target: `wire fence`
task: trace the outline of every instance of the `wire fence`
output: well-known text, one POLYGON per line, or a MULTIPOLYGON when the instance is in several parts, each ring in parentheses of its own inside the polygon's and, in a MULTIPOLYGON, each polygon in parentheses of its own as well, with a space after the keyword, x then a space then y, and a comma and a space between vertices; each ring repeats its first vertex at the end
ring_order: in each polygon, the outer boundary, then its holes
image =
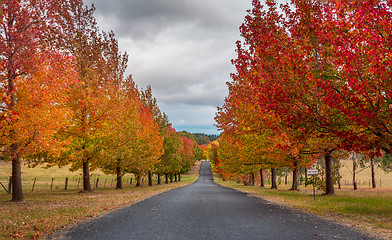
MULTIPOLYGON (((30 177, 22 180, 22 186, 25 191, 35 192, 36 191, 44 191, 67 190, 83 190, 83 179, 81 176, 59 177, 49 177, 30 177)), ((117 178, 114 176, 93 176, 89 178, 92 189, 103 188, 115 188, 117 183, 117 178)), ((11 188, 11 177, 6 177, 2 176, 4 177, 0 177, 0 192, 10 192, 11 188)), ((122 177, 122 186, 125 187, 135 185, 136 183, 135 177, 132 175, 126 175, 122 177)), ((141 184, 148 184, 147 176, 141 179, 141 184)), ((153 178, 153 184, 157 184, 159 179, 155 176, 153 178)))
MULTIPOLYGON (((392 188, 392 173, 388 174, 379 171, 375 179, 376 184, 376 188, 392 188)), ((361 173, 363 174, 358 174, 357 181, 357 187, 370 188, 372 187, 371 177, 370 174, 365 174, 361 173)), ((292 173, 288 172, 277 176, 277 185, 292 185, 292 173)), ((344 174, 340 182, 341 186, 348 187, 353 186, 353 176, 349 174, 344 174)), ((265 171, 263 176, 264 184, 271 185, 271 176, 269 171, 265 171)), ((258 172, 255 176, 255 185, 260 185, 260 176, 258 172)), ((248 175, 243 179, 248 185, 251 181, 251 175, 248 175)), ((299 175, 299 184, 304 187, 304 182, 300 181, 301 177, 305 177, 305 175, 299 175)), ((336 183, 335 186, 338 187, 338 183, 336 183)))

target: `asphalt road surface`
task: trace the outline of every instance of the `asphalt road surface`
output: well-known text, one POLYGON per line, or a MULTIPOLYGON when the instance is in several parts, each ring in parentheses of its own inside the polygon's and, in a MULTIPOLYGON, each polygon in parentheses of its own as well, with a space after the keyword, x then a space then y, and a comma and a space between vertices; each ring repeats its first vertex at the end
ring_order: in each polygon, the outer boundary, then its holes
POLYGON ((157 239, 184 239, 199 240, 210 239, 216 240, 221 239, 244 239, 248 240, 259 239, 373 239, 366 234, 360 233, 353 229, 307 214, 277 205, 259 198, 253 197, 245 193, 223 187, 214 183, 209 162, 202 162, 199 178, 194 184, 167 192, 153 197, 95 220, 81 224, 69 230, 61 239, 146 239, 150 240, 157 239))

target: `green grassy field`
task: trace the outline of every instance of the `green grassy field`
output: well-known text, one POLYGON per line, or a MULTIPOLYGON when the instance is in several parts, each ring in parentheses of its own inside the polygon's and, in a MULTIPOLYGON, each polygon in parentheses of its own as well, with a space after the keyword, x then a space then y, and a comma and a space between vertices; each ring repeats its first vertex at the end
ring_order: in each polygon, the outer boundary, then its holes
MULTIPOLYGON (((73 175, 65 168, 56 168, 44 169, 40 168, 30 169, 25 166, 22 167, 23 174, 25 201, 27 202, 19 203, 8 202, 12 197, 3 190, 0 195, 0 239, 20 238, 31 239, 43 239, 58 230, 81 221, 94 218, 123 207, 131 205, 138 201, 169 190, 190 184, 197 179, 199 163, 197 163, 189 173, 182 176, 181 182, 175 182, 168 184, 156 185, 149 187, 145 184, 137 188, 127 183, 123 190, 115 190, 113 185, 111 188, 108 182, 106 187, 101 186, 95 189, 93 193, 82 193, 73 186, 64 191, 64 177, 73 175), (27 182, 35 177, 43 179, 41 186, 32 192, 27 182), (52 177, 61 179, 57 187, 49 191, 52 177)), ((94 171, 93 176, 98 175, 103 183, 105 179, 113 179, 115 176, 105 175, 98 171, 94 171)), ((0 170, 0 174, 9 174, 10 170, 6 163, 2 163, 0 170)), ((74 173, 77 178, 78 173, 74 173)))
POLYGON ((300 191, 290 191, 288 185, 280 185, 278 190, 271 190, 268 184, 264 189, 257 186, 247 186, 231 181, 223 181, 215 176, 215 181, 221 185, 243 191, 276 203, 284 205, 300 210, 318 215, 350 225, 367 231, 372 235, 376 235, 388 239, 392 239, 392 191, 385 191, 385 189, 377 191, 368 191, 364 189, 357 191, 346 189, 336 190, 336 196, 330 196, 322 195, 322 192, 317 192, 316 196, 316 200, 314 200, 311 186, 305 187, 301 186, 300 191))

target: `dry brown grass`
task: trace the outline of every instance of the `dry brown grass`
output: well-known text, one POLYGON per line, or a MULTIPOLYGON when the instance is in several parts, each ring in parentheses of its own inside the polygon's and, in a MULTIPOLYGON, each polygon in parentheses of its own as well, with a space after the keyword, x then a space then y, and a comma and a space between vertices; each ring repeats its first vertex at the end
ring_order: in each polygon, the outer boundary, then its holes
MULTIPOLYGON (((340 169, 340 173, 342 176, 341 182, 344 187, 354 188, 353 187, 352 183, 353 181, 352 168, 353 164, 352 161, 346 160, 341 160, 342 165, 340 169)), ((379 188, 381 183, 381 188, 387 188, 391 189, 392 187, 392 173, 386 173, 381 169, 377 167, 375 169, 376 187, 379 188)), ((357 174, 357 183, 359 188, 362 188, 367 189, 371 187, 371 172, 370 168, 365 168, 365 169, 357 174)), ((362 169, 356 169, 358 170, 356 171, 360 170, 362 169)))
MULTIPOLYGON (((361 171, 357 175, 357 185, 360 191, 364 189, 377 192, 385 192, 383 191, 391 192, 392 188, 392 173, 386 173, 381 169, 377 167, 375 169, 376 189, 372 189, 370 183, 371 185, 371 171, 369 167, 361 171)), ((341 160, 341 167, 339 171, 342 177, 341 182, 341 189, 353 189, 353 184, 352 165, 352 161, 348 160, 341 160)), ((288 182, 288 186, 292 184, 292 175, 293 174, 289 173, 287 178, 288 182)), ((281 176, 277 178, 281 182, 281 186, 285 184, 285 176, 281 176)), ((260 181, 257 179, 257 184, 260 181)), ((358 171, 362 169, 357 169, 358 171)))
MULTIPOLYGON (((82 187, 82 170, 71 172, 68 167, 58 168, 60 167, 45 168, 42 166, 38 166, 34 168, 30 168, 23 164, 22 165, 22 185, 24 192, 31 192, 34 184, 34 191, 44 191, 65 189, 65 179, 68 178, 68 190, 80 190, 82 187)), ((95 187, 96 179, 99 178, 98 187, 113 187, 115 184, 114 180, 116 179, 116 175, 108 175, 99 170, 91 171, 91 183, 94 189, 95 187)), ((10 176, 11 176, 11 163, 9 162, 0 161, 0 181, 7 189, 10 176)), ((134 175, 130 174, 125 174, 123 182, 125 186, 129 185, 130 179, 134 175)), ((5 193, 4 189, 0 186, 0 193, 5 193)))

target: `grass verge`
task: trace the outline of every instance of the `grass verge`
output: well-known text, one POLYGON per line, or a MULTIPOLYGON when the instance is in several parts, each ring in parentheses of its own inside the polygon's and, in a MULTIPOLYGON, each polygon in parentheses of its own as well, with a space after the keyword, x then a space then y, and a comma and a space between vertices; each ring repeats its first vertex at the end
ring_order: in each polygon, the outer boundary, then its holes
POLYGON ((327 218, 354 227, 364 230, 371 235, 381 237, 387 239, 392 239, 392 192, 348 191, 336 191, 335 196, 327 196, 320 193, 316 193, 316 199, 314 200, 312 192, 307 189, 303 189, 299 191, 290 191, 288 186, 278 186, 282 189, 272 190, 267 188, 262 188, 255 186, 246 186, 230 181, 223 181, 219 178, 215 176, 215 181, 219 184, 224 186, 242 191, 267 200, 273 202, 327 218))
POLYGON ((188 174, 183 175, 180 182, 174 182, 169 184, 155 185, 150 187, 144 186, 137 188, 133 186, 126 187, 122 190, 116 190, 108 188, 103 188, 97 189, 92 193, 82 193, 76 190, 68 191, 63 190, 49 191, 40 191, 29 193, 25 193, 25 203, 14 203, 8 201, 10 197, 8 194, 0 194, 0 239, 20 238, 31 239, 42 239, 45 237, 49 237, 56 231, 70 225, 79 223, 82 221, 102 216, 107 213, 133 204, 144 199, 172 189, 184 186, 192 183, 198 178, 199 161, 188 174))

